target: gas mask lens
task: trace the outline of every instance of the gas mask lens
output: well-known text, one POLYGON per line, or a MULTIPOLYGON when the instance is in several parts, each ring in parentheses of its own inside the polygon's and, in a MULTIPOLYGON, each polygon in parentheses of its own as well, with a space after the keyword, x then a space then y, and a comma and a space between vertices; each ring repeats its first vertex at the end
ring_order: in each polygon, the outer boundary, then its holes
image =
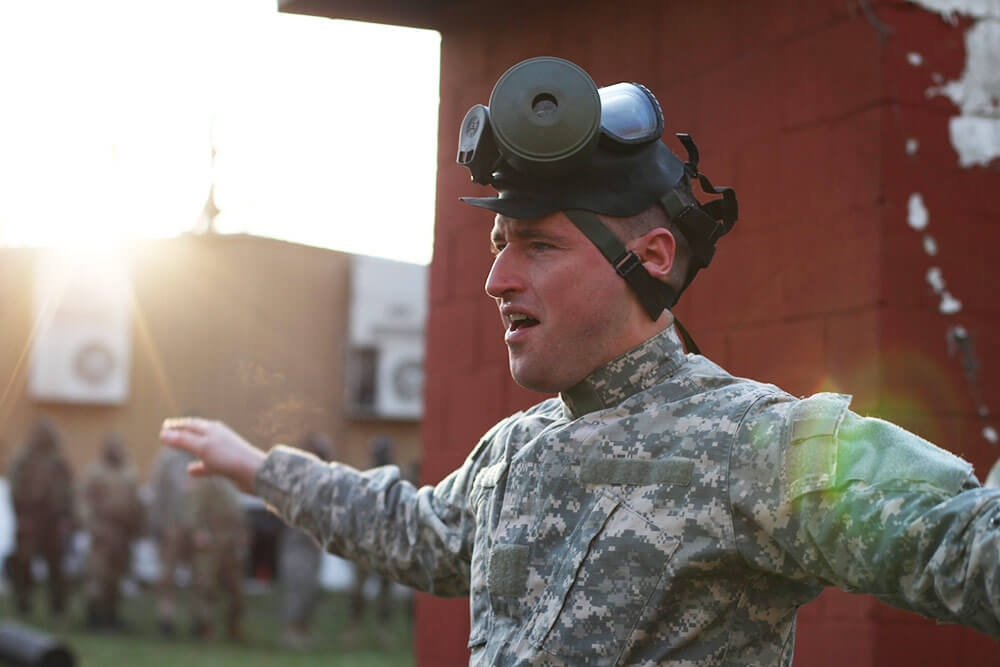
POLYGON ((661 108, 652 93, 642 85, 633 83, 620 83, 598 89, 601 102, 601 130, 615 140, 622 143, 631 145, 645 143, 659 138, 663 132, 664 121, 661 108))

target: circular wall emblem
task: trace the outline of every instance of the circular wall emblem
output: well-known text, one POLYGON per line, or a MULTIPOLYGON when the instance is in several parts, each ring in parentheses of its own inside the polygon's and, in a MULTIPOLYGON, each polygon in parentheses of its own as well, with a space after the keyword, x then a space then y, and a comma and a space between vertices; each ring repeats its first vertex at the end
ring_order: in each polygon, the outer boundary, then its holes
POLYGON ((102 384, 110 378, 115 366, 115 360, 113 352, 106 343, 99 341, 92 341, 81 346, 73 357, 73 369, 77 376, 88 384, 95 385, 102 384))

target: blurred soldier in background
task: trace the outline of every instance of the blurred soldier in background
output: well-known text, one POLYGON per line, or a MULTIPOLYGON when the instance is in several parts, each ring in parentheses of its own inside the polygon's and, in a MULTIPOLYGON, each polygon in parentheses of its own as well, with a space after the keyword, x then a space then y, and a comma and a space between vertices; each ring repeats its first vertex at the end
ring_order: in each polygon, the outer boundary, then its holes
POLYGON ((176 574, 179 564, 190 560, 190 547, 186 542, 182 522, 185 498, 191 484, 191 479, 187 472, 187 465, 194 458, 186 452, 162 446, 155 458, 151 475, 152 501, 149 513, 150 532, 157 541, 160 570, 160 577, 157 587, 157 620, 160 633, 166 636, 173 636, 175 632, 176 601, 177 589, 176 574))
POLYGON ((242 581, 247 557, 249 536, 248 521, 237 491, 228 481, 220 478, 191 479, 191 486, 184 499, 182 523, 186 540, 191 550, 192 599, 193 634, 203 639, 214 634, 216 604, 221 596, 226 602, 226 634, 232 639, 240 639, 243 604, 242 581))
POLYGON ((53 614, 61 615, 66 607, 66 584, 63 572, 63 558, 74 524, 73 515, 72 473, 63 453, 59 435, 53 422, 43 418, 36 425, 30 437, 14 456, 8 471, 13 507, 16 519, 16 542, 14 550, 5 561, 5 570, 11 582, 18 612, 24 614, 29 613, 33 583, 31 564, 35 556, 43 556, 47 565, 50 608, 53 614))
MULTIPOLYGON (((363 624, 366 601, 364 594, 364 587, 370 576, 374 576, 377 584, 376 605, 376 617, 378 622, 376 628, 377 639, 383 644, 390 641, 391 634, 387 626, 391 616, 391 582, 382 576, 374 575, 360 563, 355 563, 355 575, 351 595, 351 620, 345 631, 345 639, 352 641, 359 636, 363 624)), ((394 464, 393 441, 385 436, 379 436, 373 439, 371 447, 372 452, 371 467, 377 468, 394 464)))
POLYGON ((144 524, 144 512, 138 493, 138 485, 135 470, 127 464, 125 444, 117 434, 109 434, 104 441, 100 458, 87 466, 81 485, 80 502, 83 524, 90 536, 90 550, 85 564, 86 580, 85 589, 87 604, 86 626, 91 631, 123 630, 124 626, 118 614, 121 580, 131 569, 131 542, 139 535, 144 524))
MULTIPOLYGON (((282 618, 284 626, 283 641, 288 648, 303 649, 310 644, 309 627, 319 594, 319 573, 322 555, 322 550, 314 539, 298 529, 286 525, 280 535, 278 549, 278 576, 282 589, 282 618)), ((328 437, 322 434, 310 434, 299 445, 300 449, 313 454, 325 462, 334 457, 333 447, 328 437)))

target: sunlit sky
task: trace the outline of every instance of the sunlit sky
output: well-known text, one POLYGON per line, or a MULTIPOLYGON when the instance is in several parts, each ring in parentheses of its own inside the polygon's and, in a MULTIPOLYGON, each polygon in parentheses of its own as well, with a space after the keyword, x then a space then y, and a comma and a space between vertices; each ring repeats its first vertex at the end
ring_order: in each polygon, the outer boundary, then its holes
POLYGON ((219 214, 215 221, 217 232, 245 232, 360 253, 422 263, 430 262, 434 212, 440 36, 435 32, 277 13, 275 0, 70 0, 36 3, 25 0, 0 1, 0 245, 68 245, 175 235, 195 228, 213 182, 219 214))

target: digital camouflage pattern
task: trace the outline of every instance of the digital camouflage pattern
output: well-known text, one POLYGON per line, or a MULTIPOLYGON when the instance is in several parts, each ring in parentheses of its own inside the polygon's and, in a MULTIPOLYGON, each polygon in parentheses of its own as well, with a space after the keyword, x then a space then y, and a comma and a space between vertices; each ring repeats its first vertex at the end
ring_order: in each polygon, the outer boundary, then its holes
MULTIPOLYGON (((364 588, 369 578, 374 575, 369 569, 356 563, 353 572, 353 580, 350 593, 351 626, 344 632, 357 635, 363 622, 365 608, 367 603, 364 593, 364 588)), ((376 616, 380 626, 386 625, 391 617, 391 583, 386 577, 374 573, 377 588, 376 599, 376 616)), ((376 468, 394 464, 394 446, 392 440, 386 436, 378 436, 371 442, 371 467, 376 468)))
POLYGON ((362 473, 342 464, 327 465, 283 447, 274 448, 257 474, 256 490, 284 519, 312 533, 328 549, 424 591, 443 596, 470 595, 472 665, 790 665, 796 611, 828 585, 875 594, 892 604, 1000 636, 999 493, 979 488, 968 463, 891 424, 850 413, 848 397, 824 393, 801 401, 770 385, 735 378, 702 356, 686 355, 671 328, 601 368, 571 390, 497 423, 478 443, 463 465, 439 484, 415 489, 392 467, 362 473))
MULTIPOLYGON (((312 617, 319 599, 320 589, 319 575, 322 562, 322 551, 314 539, 300 530, 286 526, 279 536, 277 557, 278 577, 281 587, 281 614, 285 629, 284 637, 286 644, 296 648, 307 646, 309 642, 308 633, 312 617)), ((325 461, 333 459, 333 444, 325 434, 312 433, 299 442, 299 449, 312 454, 325 461)))

